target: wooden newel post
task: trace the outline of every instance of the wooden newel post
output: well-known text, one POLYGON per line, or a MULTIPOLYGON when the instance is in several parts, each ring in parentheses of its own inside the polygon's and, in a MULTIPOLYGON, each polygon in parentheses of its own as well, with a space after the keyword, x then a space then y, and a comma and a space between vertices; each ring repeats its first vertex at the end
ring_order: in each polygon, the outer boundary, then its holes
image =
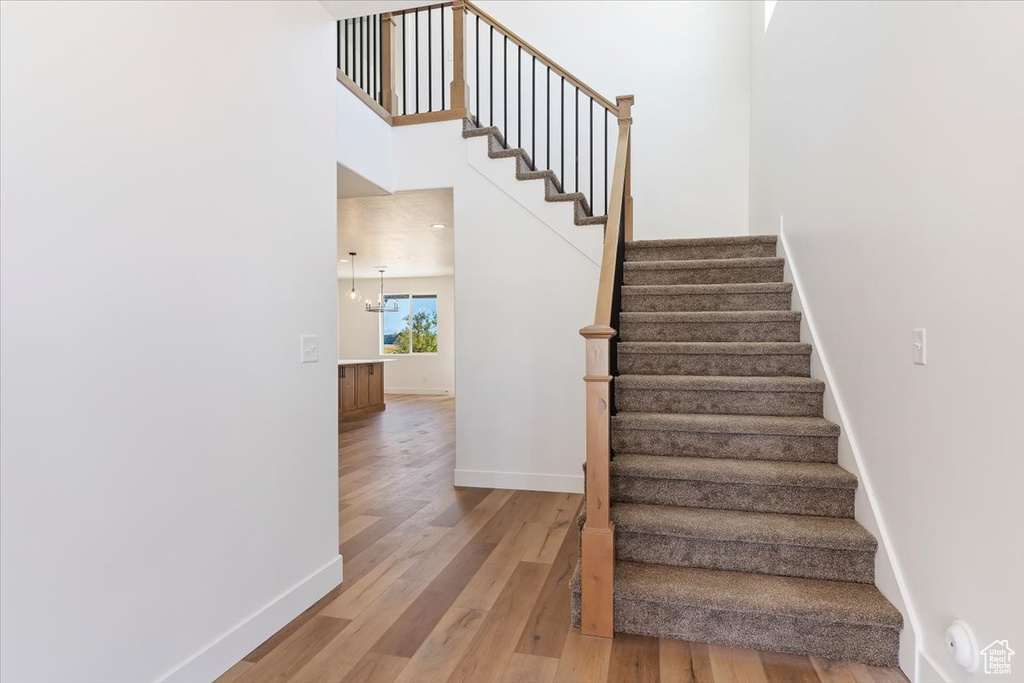
POLYGON ((469 90, 465 78, 465 24, 466 6, 464 0, 453 0, 453 55, 452 78, 450 86, 450 99, 453 112, 461 110, 463 118, 468 115, 469 90))
POLYGON ((610 417, 610 344, 617 331, 606 325, 593 325, 582 329, 580 333, 586 340, 586 484, 586 519, 581 538, 581 631, 584 635, 613 637, 614 529, 609 512, 610 417))
POLYGON ((381 89, 382 99, 381 104, 388 113, 395 115, 398 103, 394 88, 395 81, 394 74, 394 65, 396 61, 394 58, 393 35, 392 31, 394 24, 393 14, 384 12, 381 16, 380 34, 381 64, 381 89))

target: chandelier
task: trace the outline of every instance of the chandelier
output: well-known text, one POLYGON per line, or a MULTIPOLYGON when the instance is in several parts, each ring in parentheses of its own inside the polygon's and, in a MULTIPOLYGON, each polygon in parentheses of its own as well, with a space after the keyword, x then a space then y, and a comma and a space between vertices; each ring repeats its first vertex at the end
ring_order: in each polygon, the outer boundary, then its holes
POLYGON ((380 276, 380 291, 379 298, 376 305, 372 305, 368 299, 365 304, 365 308, 366 312, 383 314, 384 313, 391 313, 398 312, 398 301, 394 299, 385 302, 384 291, 384 269, 379 270, 380 276))

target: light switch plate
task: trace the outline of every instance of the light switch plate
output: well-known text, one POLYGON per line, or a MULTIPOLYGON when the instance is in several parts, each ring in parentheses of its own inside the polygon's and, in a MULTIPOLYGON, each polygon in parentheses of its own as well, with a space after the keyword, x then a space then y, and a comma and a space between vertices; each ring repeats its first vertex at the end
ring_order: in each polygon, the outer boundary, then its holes
POLYGON ((915 328, 913 331, 913 352, 914 364, 922 365, 926 365, 926 332, 925 328, 915 328))
POLYGON ((318 336, 314 335, 301 335, 301 363, 309 363, 318 362, 319 358, 318 353, 319 353, 318 336))

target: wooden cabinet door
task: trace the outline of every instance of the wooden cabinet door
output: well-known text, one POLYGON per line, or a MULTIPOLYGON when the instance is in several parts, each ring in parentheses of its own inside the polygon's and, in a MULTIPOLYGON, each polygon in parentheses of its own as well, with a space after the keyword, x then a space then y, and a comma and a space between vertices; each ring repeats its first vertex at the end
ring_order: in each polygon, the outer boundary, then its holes
POLYGON ((356 399, 355 403, 357 408, 362 408, 370 405, 369 395, 370 375, 370 365, 359 365, 352 369, 356 370, 356 399))
POLYGON ((368 366, 370 371, 368 393, 368 401, 370 405, 383 405, 384 399, 383 363, 376 363, 368 366))
POLYGON ((357 407, 356 395, 357 375, 356 366, 339 366, 339 408, 340 412, 345 412, 353 410, 357 407))

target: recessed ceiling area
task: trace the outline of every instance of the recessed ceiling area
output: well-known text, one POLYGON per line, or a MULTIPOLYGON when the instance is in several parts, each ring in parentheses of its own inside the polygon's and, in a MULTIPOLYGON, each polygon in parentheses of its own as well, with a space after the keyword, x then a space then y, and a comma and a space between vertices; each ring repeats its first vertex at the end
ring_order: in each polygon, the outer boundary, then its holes
POLYGON ((349 252, 357 252, 354 275, 358 278, 378 277, 379 266, 386 266, 385 278, 448 276, 454 275, 454 224, 453 193, 450 188, 396 193, 388 196, 338 199, 338 278, 342 279, 351 277, 350 263, 341 261, 349 259, 349 252))

